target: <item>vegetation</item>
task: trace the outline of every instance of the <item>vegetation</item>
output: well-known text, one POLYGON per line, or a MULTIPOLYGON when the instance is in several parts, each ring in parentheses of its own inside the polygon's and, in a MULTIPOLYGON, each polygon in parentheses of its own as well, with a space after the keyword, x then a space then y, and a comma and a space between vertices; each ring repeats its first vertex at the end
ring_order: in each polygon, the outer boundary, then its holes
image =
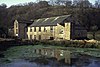
POLYGON ((100 31, 95 31, 97 32, 88 32, 87 34, 87 38, 92 39, 100 40, 100 31))
POLYGON ((50 46, 55 46, 56 45, 57 46, 70 47, 83 48, 98 48, 99 50, 100 46, 100 41, 96 42, 87 42, 84 40, 78 40, 70 41, 64 40, 60 41, 62 40, 58 41, 56 41, 52 40, 54 41, 48 40, 44 41, 46 40, 42 40, 40 41, 33 41, 33 45, 40 45, 38 44, 45 46, 50 45, 48 46, 52 45, 50 46))
POLYGON ((88 31, 92 31, 91 27, 92 28, 96 26, 97 27, 98 27, 96 31, 99 30, 100 30, 100 12, 99 14, 100 10, 100 2, 99 0, 95 2, 95 5, 91 4, 88 0, 80 2, 75 0, 74 2, 73 0, 73 4, 71 0, 70 1, 68 0, 63 1, 61 0, 50 0, 50 2, 44 1, 39 0, 39 2, 35 3, 32 2, 23 4, 15 5, 10 6, 12 7, 7 8, 6 4, 1 4, 0 7, 0 28, 4 28, 6 32, 8 28, 12 28, 13 24, 13 22, 15 19, 22 20, 32 20, 40 18, 55 16, 68 14, 72 14, 75 17, 76 21, 80 22, 88 31))
POLYGON ((18 47, 13 47, 8 49, 4 54, 5 54, 5 58, 13 58, 11 59, 21 58, 19 59, 25 58, 25 59, 33 57, 38 57, 38 55, 34 54, 33 49, 34 51, 34 47, 32 46, 16 46, 18 47))

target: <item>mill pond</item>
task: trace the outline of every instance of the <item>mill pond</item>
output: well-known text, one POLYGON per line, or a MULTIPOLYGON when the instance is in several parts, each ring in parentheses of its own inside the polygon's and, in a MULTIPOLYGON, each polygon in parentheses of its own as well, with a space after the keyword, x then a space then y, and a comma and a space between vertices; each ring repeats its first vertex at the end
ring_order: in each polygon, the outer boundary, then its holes
POLYGON ((51 46, 47 47, 47 46, 36 45, 36 46, 29 45, 27 46, 18 46, 12 47, 8 49, 1 54, 0 63, 0 67, 99 67, 100 65, 100 50, 95 48, 71 48, 73 47, 69 48, 71 47, 64 48, 66 47, 51 46))
POLYGON ((62 64, 55 62, 57 61, 51 61, 46 65, 33 62, 30 62, 25 60, 17 59, 18 60, 14 60, 10 63, 4 64, 0 64, 0 67, 99 67, 100 65, 100 60, 92 59, 91 58, 89 63, 83 63, 77 62, 80 64, 75 63, 77 64, 67 65, 62 64))

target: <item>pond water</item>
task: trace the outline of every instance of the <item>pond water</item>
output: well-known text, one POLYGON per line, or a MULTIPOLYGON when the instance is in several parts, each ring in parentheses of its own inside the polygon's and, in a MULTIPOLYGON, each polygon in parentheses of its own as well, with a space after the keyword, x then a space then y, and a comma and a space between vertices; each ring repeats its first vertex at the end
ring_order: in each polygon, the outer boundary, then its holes
POLYGON ((89 63, 85 63, 79 64, 67 65, 63 65, 53 61, 50 61, 49 64, 45 65, 33 62, 31 62, 24 60, 20 59, 16 59, 14 60, 10 63, 4 64, 0 64, 0 67, 100 67, 100 60, 96 59, 89 59, 92 61, 89 63))
MULTIPOLYGON (((39 49, 35 50, 33 48, 29 47, 25 48, 27 47, 15 47, 17 48, 12 48, 8 50, 5 52, 4 52, 5 54, 0 53, 0 58, 1 56, 0 61, 1 61, 0 63, 0 67, 100 67, 100 56, 99 58, 95 58, 92 56, 87 55, 85 54, 77 53, 77 51, 72 53, 69 52, 71 51, 65 50, 58 50, 58 49, 54 51, 55 50, 49 49, 47 51, 47 48, 42 50, 41 52, 39 49), (72 62, 68 63, 71 65, 65 64, 67 60, 69 60, 72 62), (46 55, 46 58, 43 56, 46 55), (13 59, 16 58, 17 58, 17 59, 13 59), (23 58, 21 59, 18 58, 23 58), (57 61, 58 60, 60 61, 57 61)), ((97 52, 96 50, 95 52, 97 52)), ((80 49, 79 50, 80 52, 80 49)), ((99 54, 99 51, 98 52, 99 54)))

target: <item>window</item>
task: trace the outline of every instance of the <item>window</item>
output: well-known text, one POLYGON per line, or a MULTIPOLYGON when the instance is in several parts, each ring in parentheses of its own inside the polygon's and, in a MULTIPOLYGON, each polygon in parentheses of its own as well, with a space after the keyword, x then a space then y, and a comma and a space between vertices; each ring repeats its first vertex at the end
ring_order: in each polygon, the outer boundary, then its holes
POLYGON ((36 40, 36 35, 34 35, 34 40, 36 40))
POLYGON ((16 23, 16 28, 18 28, 18 23, 16 23))
POLYGON ((59 34, 63 34, 63 29, 60 29, 59 34))
POLYGON ((18 29, 16 29, 16 34, 18 34, 18 29))
POLYGON ((53 27, 50 27, 50 32, 53 32, 53 27))
POLYGON ((50 40, 54 40, 54 37, 50 37, 50 40))
POLYGON ((67 27, 69 25, 67 22, 67 27))
POLYGON ((32 35, 30 35, 30 39, 32 40, 32 35))
POLYGON ((30 32, 32 32, 32 28, 30 28, 30 32))
POLYGON ((41 32, 41 27, 39 27, 39 32, 41 32))
POLYGON ((36 27, 34 27, 34 32, 36 32, 36 27))
POLYGON ((41 35, 39 35, 39 40, 41 40, 41 35))
POLYGON ((46 32, 46 28, 44 26, 44 32, 46 32))

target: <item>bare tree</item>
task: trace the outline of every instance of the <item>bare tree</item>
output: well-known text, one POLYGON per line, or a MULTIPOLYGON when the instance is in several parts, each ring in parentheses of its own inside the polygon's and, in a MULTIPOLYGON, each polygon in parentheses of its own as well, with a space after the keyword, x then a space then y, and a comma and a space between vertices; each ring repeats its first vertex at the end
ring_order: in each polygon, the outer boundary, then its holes
POLYGON ((70 7, 72 5, 72 1, 70 0, 65 0, 65 3, 66 7, 70 7))
POLYGON ((58 5, 60 5, 61 1, 62 0, 57 0, 54 2, 58 5))
POLYGON ((96 0, 95 2, 95 6, 96 8, 100 8, 100 0, 96 0))
POLYGON ((55 0, 50 0, 50 2, 49 0, 50 4, 54 6, 55 2, 55 0))
POLYGON ((88 1, 90 0, 73 0, 73 6, 80 7, 91 7, 93 5, 88 1))

